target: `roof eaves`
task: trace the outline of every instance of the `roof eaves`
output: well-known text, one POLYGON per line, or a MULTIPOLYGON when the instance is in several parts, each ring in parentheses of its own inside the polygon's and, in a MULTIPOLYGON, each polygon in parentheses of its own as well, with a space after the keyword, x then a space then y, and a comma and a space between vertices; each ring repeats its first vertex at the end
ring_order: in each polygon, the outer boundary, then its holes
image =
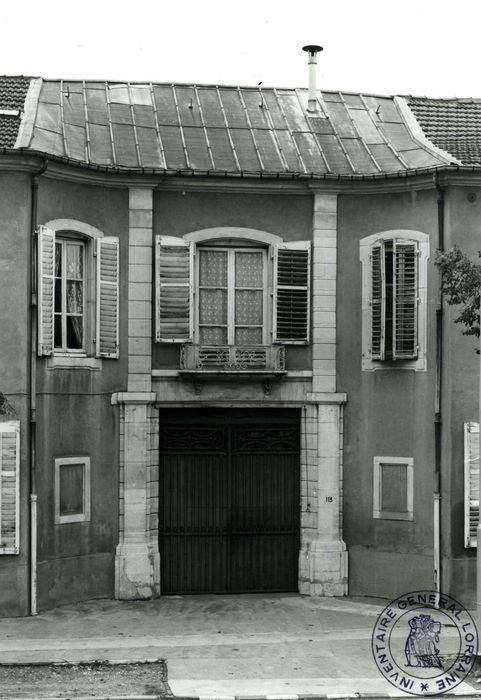
POLYGON ((63 156, 53 155, 27 148, 18 148, 0 147, 0 155, 11 155, 34 156, 39 157, 44 160, 60 163, 74 167, 107 174, 128 175, 172 176, 177 177, 192 177, 233 178, 240 179, 247 178, 265 180, 312 180, 347 181, 364 181, 396 179, 407 179, 414 176, 446 172, 476 172, 481 173, 481 164, 466 165, 454 163, 389 172, 357 174, 311 173, 262 172, 246 171, 239 172, 156 168, 143 167, 139 168, 113 166, 87 163, 63 156))

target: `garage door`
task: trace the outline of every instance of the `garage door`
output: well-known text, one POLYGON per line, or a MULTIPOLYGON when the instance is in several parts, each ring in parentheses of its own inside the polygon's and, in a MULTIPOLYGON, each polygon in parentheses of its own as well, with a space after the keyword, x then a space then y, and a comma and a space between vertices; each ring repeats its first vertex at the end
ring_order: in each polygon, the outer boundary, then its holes
POLYGON ((159 535, 161 558, 161 585, 163 594, 186 593, 297 591, 300 511, 299 503, 300 417, 298 411, 216 411, 207 409, 201 412, 171 410, 160 414, 159 535))

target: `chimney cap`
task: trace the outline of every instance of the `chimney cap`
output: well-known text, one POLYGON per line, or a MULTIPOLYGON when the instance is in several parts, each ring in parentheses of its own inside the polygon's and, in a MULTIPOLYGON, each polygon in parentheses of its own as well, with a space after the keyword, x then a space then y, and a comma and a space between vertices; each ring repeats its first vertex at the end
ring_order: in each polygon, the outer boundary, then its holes
POLYGON ((323 50, 323 47, 318 45, 310 44, 312 45, 307 45, 302 47, 302 50, 308 52, 312 55, 323 50))

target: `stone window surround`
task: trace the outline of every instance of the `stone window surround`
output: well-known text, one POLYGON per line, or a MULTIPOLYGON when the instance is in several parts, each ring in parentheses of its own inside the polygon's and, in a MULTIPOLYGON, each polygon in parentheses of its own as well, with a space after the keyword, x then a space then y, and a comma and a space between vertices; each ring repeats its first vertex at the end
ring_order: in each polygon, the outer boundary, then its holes
POLYGON ((388 457, 374 456, 373 461, 373 519, 401 520, 413 521, 413 469, 414 463, 412 457, 388 457), (395 466, 401 468, 406 468, 406 507, 405 511, 388 511, 383 509, 382 496, 382 465, 395 466))
POLYGON ((360 240, 360 258, 362 269, 362 371, 394 370, 404 370, 427 371, 427 263, 430 254, 429 245, 429 235, 419 231, 402 229, 395 229, 372 234, 360 240), (378 240, 390 240, 395 238, 413 240, 418 242, 418 336, 419 354, 417 359, 409 360, 372 360, 370 351, 371 335, 371 262, 370 258, 372 247, 378 240))
POLYGON ((91 470, 90 457, 83 456, 81 457, 67 457, 55 458, 55 471, 54 475, 55 485, 55 525, 80 522, 88 522, 91 518, 91 470), (60 470, 63 465, 78 464, 83 465, 83 503, 84 507, 82 513, 66 515, 60 515, 60 470))
MULTIPOLYGON (((55 351, 53 355, 47 358, 47 369, 81 369, 95 371, 100 371, 102 368, 102 359, 94 357, 89 354, 74 354, 55 351)), ((103 232, 88 223, 73 219, 55 219, 45 223, 46 227, 52 230, 57 234, 65 232, 70 234, 75 233, 94 242, 104 236, 103 232)))

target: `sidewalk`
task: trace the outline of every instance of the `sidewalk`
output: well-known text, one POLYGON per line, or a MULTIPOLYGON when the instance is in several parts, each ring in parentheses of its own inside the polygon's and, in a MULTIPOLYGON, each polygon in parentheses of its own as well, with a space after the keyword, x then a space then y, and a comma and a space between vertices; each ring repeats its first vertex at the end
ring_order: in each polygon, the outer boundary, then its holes
MULTIPOLYGON (((0 659, 2 663, 70 662, 104 660, 112 662, 167 659, 169 685, 174 695, 197 697, 267 696, 373 694, 387 697, 396 691, 379 673, 371 655, 371 633, 376 618, 386 601, 359 602, 348 599, 307 598, 296 595, 276 595, 212 596, 165 597, 155 601, 133 602, 102 600, 61 607, 33 618, 12 618, 0 620, 0 659)), ((458 695, 477 693, 472 686, 464 682, 453 691, 458 695)))

